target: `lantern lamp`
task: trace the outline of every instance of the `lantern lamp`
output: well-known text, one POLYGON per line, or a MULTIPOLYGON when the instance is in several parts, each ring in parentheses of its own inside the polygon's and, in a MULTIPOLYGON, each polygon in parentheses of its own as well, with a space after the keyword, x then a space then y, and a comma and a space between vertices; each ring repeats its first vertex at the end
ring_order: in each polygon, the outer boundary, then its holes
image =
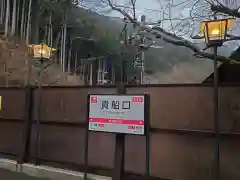
POLYGON ((33 45, 28 45, 29 48, 30 46, 30 52, 33 56, 34 58, 39 59, 41 60, 39 61, 49 60, 51 57, 54 51, 55 53, 56 49, 53 48, 48 46, 48 45, 43 43, 41 44, 36 44, 38 45, 32 44, 33 45))
POLYGON ((222 45, 227 39, 227 33, 230 28, 232 28, 233 23, 235 19, 231 18, 232 19, 223 19, 208 21, 204 21, 200 23, 200 30, 201 36, 205 38, 205 41, 208 46, 222 46, 222 45))

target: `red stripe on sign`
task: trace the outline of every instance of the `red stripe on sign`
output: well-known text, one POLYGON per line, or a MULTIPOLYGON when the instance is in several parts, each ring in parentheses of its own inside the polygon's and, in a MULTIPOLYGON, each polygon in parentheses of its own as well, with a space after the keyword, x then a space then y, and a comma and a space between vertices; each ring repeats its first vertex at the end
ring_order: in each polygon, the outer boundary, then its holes
POLYGON ((142 103, 143 102, 143 98, 141 97, 133 97, 132 100, 132 102, 142 103))
POLYGON ((142 120, 128 120, 118 119, 114 119, 98 118, 89 118, 89 122, 102 123, 118 124, 134 125, 144 125, 144 121, 142 120))

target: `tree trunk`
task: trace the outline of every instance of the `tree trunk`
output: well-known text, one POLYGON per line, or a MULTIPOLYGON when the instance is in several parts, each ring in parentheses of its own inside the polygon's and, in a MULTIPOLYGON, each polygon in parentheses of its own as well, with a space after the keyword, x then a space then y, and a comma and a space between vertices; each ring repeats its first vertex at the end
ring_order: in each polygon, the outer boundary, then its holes
POLYGON ((22 12, 21 19, 20 32, 20 36, 23 37, 25 36, 24 32, 25 22, 25 12, 26 14, 25 8, 26 4, 26 0, 23 0, 22 10, 21 14, 22 12))
POLYGON ((65 64, 66 56, 66 40, 67 30, 67 26, 68 25, 64 24, 64 28, 63 39, 63 72, 67 71, 66 70, 66 62, 65 64))
POLYGON ((57 35, 55 41, 54 39, 53 47, 56 47, 56 49, 59 45, 59 41, 62 42, 60 40, 62 32, 62 29, 64 28, 61 27, 57 35))
POLYGON ((20 20, 20 14, 21 2, 23 1, 19 0, 17 2, 17 7, 16 22, 16 31, 18 36, 20 36, 20 27, 19 29, 21 21, 20 20))
POLYGON ((31 35, 31 43, 36 44, 40 43, 39 42, 39 22, 40 14, 39 9, 40 11, 40 5, 39 0, 34 0, 32 6, 33 4, 32 8, 32 12, 31 27, 32 32, 31 35))
POLYGON ((6 8, 5 23, 5 36, 9 35, 8 34, 9 19, 10 7, 10 0, 7 0, 6 8))
POLYGON ((4 18, 5 4, 5 0, 2 0, 1 3, 0 10, 1 8, 0 15, 0 24, 3 24, 4 18))
POLYGON ((62 72, 63 70, 63 38, 64 34, 63 36, 64 32, 64 28, 62 28, 61 31, 61 36, 60 49, 60 65, 62 72))
POLYGON ((52 48, 53 44, 53 33, 52 20, 52 16, 51 18, 50 31, 50 45, 52 48))
POLYGON ((67 69, 68 73, 70 73, 71 67, 69 66, 71 66, 72 52, 72 48, 73 44, 72 46, 72 40, 71 35, 69 39, 70 39, 69 45, 70 43, 69 49, 68 47, 68 52, 67 65, 67 69))
POLYGON ((55 63, 58 64, 61 62, 61 45, 60 43, 60 49, 59 46, 59 40, 60 42, 61 43, 60 39, 62 34, 62 28, 61 26, 60 30, 57 35, 56 39, 55 39, 53 47, 57 48, 58 49, 59 47, 60 51, 58 51, 59 53, 60 52, 59 54, 60 56, 59 58, 59 55, 55 63))
POLYGON ((48 23, 45 24, 44 32, 44 36, 43 37, 44 43, 48 44, 48 23))
POLYGON ((26 43, 29 44, 29 38, 30 30, 30 26, 31 12, 32 0, 29 1, 28 12, 27 20, 26 35, 26 43))
POLYGON ((16 19, 17 5, 17 1, 15 0, 13 0, 13 4, 12 17, 11 33, 11 37, 12 36, 15 34, 16 26, 16 19))
POLYGON ((77 66, 78 54, 76 50, 75 54, 74 65, 74 73, 76 77, 77 74, 77 66))
POLYGON ((51 38, 52 30, 52 12, 50 12, 48 26, 48 41, 47 42, 50 47, 52 47, 52 36, 51 38))
POLYGON ((60 62, 61 66, 62 72, 65 72, 65 59, 66 53, 65 55, 66 51, 65 53, 66 47, 65 49, 66 43, 66 16, 67 12, 65 10, 64 15, 63 26, 62 30, 61 39, 61 64, 60 62))

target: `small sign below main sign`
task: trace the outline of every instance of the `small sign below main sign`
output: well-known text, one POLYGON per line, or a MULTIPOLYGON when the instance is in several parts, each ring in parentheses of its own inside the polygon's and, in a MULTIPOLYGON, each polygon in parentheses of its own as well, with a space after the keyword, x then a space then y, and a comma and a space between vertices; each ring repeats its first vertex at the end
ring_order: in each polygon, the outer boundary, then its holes
POLYGON ((89 100, 89 117, 88 121, 89 123, 88 130, 93 131, 111 132, 116 133, 132 134, 143 135, 145 134, 145 123, 146 125, 145 116, 145 103, 146 99, 145 95, 90 95, 89 100))

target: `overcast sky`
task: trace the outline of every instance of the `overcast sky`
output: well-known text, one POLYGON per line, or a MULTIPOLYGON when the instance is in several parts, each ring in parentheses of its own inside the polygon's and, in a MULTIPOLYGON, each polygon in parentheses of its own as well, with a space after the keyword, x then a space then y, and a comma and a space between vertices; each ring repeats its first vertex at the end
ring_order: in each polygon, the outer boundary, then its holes
MULTIPOLYGON (((148 21, 155 22, 153 21, 163 20, 162 27, 166 30, 170 31, 180 36, 189 37, 198 33, 199 29, 199 25, 200 21, 204 20, 208 17, 209 13, 209 7, 204 4, 205 0, 200 0, 199 4, 195 5, 196 0, 187 0, 189 1, 183 0, 136 0, 136 13, 138 18, 142 15, 146 15, 148 21), (193 21, 190 17, 190 10, 194 19, 193 21), (193 6, 195 7, 192 9, 193 6)), ((91 3, 84 4, 89 7, 93 7, 97 3, 98 8, 100 6, 102 8, 95 9, 98 13, 114 17, 122 17, 122 15, 115 11, 110 10, 109 6, 101 6, 100 0, 87 0, 91 3)), ((223 4, 231 8, 240 7, 240 0, 217 0, 223 4)), ((125 7, 131 7, 130 0, 112 0, 112 2, 118 5, 121 5, 125 7)), ((234 25, 232 34, 236 35, 240 35, 240 19, 238 19, 234 25)), ((230 55, 232 51, 238 44, 238 42, 227 43, 224 47, 230 49, 226 56, 230 55)))
MULTIPOLYGON (((198 31, 200 21, 207 19, 201 16, 208 16, 209 12, 209 6, 203 6, 204 0, 200 0, 199 4, 195 5, 196 0, 187 0, 189 1, 183 0, 136 0, 136 13, 138 18, 142 15, 146 15, 148 21, 156 21, 164 19, 163 24, 164 28, 170 30, 177 29, 175 33, 178 33, 178 28, 180 28, 179 23, 183 23, 184 28, 189 30, 191 28, 194 32, 198 31), (190 11, 192 11, 192 15, 195 18, 194 21, 190 19, 190 11), (194 9, 192 10, 192 6, 194 9), (172 19, 171 21, 168 19, 172 19)), ((110 10, 109 5, 104 8, 98 8, 98 13, 114 17, 123 17, 120 13, 110 10)), ((234 7, 240 6, 240 0, 217 0, 227 6, 231 8, 236 8, 234 7)), ((112 0, 113 3, 127 7, 131 7, 130 0, 112 0)), ((88 2, 93 2, 88 6, 93 6, 97 1, 98 7, 101 1, 102 0, 88 0, 88 2)), ((234 28, 234 33, 238 33, 240 36, 240 28, 236 32, 236 24, 234 28)))

